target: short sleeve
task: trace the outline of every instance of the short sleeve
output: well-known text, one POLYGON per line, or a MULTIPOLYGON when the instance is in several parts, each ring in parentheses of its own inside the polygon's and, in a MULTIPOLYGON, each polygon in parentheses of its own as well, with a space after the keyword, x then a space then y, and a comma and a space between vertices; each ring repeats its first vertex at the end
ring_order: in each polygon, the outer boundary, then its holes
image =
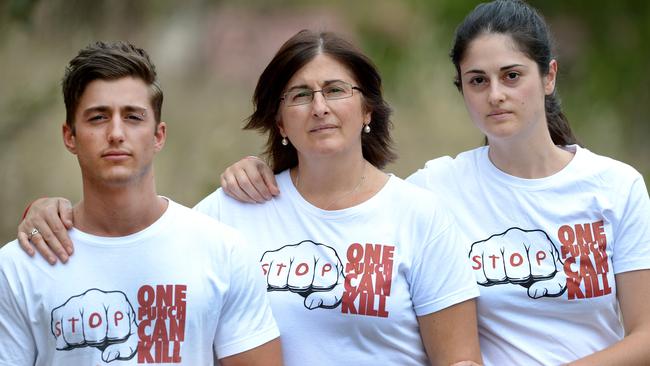
POLYGON ((650 201, 646 187, 643 179, 637 172, 638 176, 632 183, 619 223, 614 229, 614 253, 612 259, 615 273, 620 273, 630 271, 650 268, 650 201))
POLYGON ((11 257, 15 254, 13 250, 17 245, 16 241, 8 244, 0 250, 0 365, 5 366, 11 366, 34 365, 37 352, 34 338, 30 328, 30 324, 26 315, 25 299, 21 297, 20 283, 11 257))
POLYGON ((450 168, 454 160, 448 156, 444 156, 429 161, 426 163, 424 168, 418 170, 409 176, 406 180, 407 181, 422 188, 432 191, 436 191, 440 188, 436 186, 440 178, 443 178, 449 174, 450 168))
POLYGON ((219 198, 220 194, 223 194, 221 188, 218 189, 206 197, 192 208, 197 211, 213 218, 220 221, 220 209, 219 198))
POLYGON ((448 214, 443 214, 439 208, 435 216, 436 222, 435 228, 441 228, 437 233, 434 229, 435 236, 426 244, 422 246, 420 251, 416 252, 410 277, 412 299, 416 315, 420 316, 432 313, 473 298, 479 296, 479 291, 473 274, 470 269, 470 263, 464 251, 464 242, 455 223, 448 214))
POLYGON ((254 261, 249 249, 243 241, 232 248, 230 256, 231 270, 232 274, 230 284, 221 313, 214 345, 216 353, 219 359, 252 349, 279 337, 279 331, 272 314, 269 302, 266 293, 266 288, 259 264, 254 261))

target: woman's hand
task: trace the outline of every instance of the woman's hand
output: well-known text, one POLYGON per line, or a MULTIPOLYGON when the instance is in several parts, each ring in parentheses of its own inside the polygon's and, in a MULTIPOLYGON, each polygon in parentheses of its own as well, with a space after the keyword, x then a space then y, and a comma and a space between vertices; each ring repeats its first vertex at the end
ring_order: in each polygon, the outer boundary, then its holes
POLYGON ((242 202, 255 203, 262 203, 272 198, 280 193, 272 170, 269 167, 262 159, 254 156, 248 156, 228 167, 221 175, 221 186, 226 194, 242 202))
POLYGON ((50 264, 56 264, 57 258, 65 264, 73 251, 73 245, 66 231, 73 227, 72 205, 69 200, 62 198, 40 198, 32 203, 27 212, 25 217, 18 227, 17 237, 21 247, 28 255, 33 256, 35 253, 34 247, 50 264))

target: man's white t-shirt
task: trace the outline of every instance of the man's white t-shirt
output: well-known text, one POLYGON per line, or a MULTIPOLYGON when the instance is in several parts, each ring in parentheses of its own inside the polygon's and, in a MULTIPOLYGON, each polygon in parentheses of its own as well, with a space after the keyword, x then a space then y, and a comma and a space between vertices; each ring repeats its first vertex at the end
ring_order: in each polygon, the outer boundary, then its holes
POLYGON ((42 257, 30 258, 19 247, 16 241, 7 244, 0 251, 0 365, 78 365, 82 366, 154 364, 161 365, 212 365, 215 357, 222 358, 254 348, 279 336, 259 274, 259 267, 250 258, 245 243, 236 231, 206 216, 170 201, 167 210, 156 222, 140 232, 124 237, 97 237, 72 228, 70 235, 75 247, 75 254, 68 264, 51 266, 42 257))
POLYGON ((576 154, 570 163, 558 173, 542 179, 523 179, 508 175, 495 167, 488 157, 488 146, 459 154, 455 159, 444 157, 429 161, 424 168, 413 174, 408 181, 438 193, 454 212, 459 226, 468 240, 465 247, 481 292, 478 302, 480 342, 485 365, 558 365, 572 361, 608 347, 622 338, 625 333, 619 319, 615 275, 624 272, 650 268, 650 203, 642 176, 628 165, 593 153, 577 146, 566 146, 576 154))
POLYGON ((285 363, 289 366, 306 365, 429 365, 420 336, 417 317, 432 313, 477 296, 478 292, 456 228, 449 215, 431 193, 391 176, 385 186, 372 198, 356 206, 342 210, 328 211, 317 208, 302 198, 293 185, 288 170, 276 175, 281 194, 265 204, 248 204, 239 202, 225 195, 220 189, 205 198, 195 208, 241 231, 255 250, 255 256, 264 275, 273 312, 281 332, 285 363))

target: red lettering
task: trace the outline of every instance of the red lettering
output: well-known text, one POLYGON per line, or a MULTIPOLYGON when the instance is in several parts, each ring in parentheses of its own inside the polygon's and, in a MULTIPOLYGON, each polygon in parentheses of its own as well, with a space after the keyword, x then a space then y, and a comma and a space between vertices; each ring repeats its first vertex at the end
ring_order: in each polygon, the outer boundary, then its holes
POLYGON ((262 267, 263 275, 267 275, 268 274, 268 270, 269 264, 267 263, 263 263, 261 267, 262 267))
POLYGON ((283 263, 279 263, 276 265, 278 268, 277 275, 279 276, 281 273, 282 269, 285 269, 283 268, 288 267, 283 263))
POLYGON ((586 223, 582 225, 578 224, 575 225, 575 232, 578 245, 579 244, 584 244, 593 242, 593 238, 591 234, 591 225, 588 223, 586 223))
MULTIPOLYGON (((356 289, 352 288, 352 289, 343 293, 342 300, 342 307, 341 309, 342 313, 358 314, 357 310, 355 306, 355 301, 359 293, 356 289)), ((346 277, 346 287, 348 281, 346 277)))
POLYGON ((75 330, 75 323, 80 320, 77 318, 71 317, 73 318, 68 319, 68 323, 69 321, 71 324, 71 332, 73 333, 77 332, 75 330))
POLYGON ((593 236, 595 241, 599 243, 603 250, 606 248, 607 241, 606 238, 604 230, 604 224, 602 220, 601 221, 595 222, 592 224, 593 236))
POLYGON ((358 275, 354 274, 349 274, 345 276, 344 287, 347 292, 356 291, 356 286, 352 285, 352 281, 356 279, 358 275))
POLYGON ((173 285, 156 285, 156 306, 158 307, 169 306, 173 305, 173 285))
POLYGON ((384 318, 388 317, 389 314, 387 310, 386 312, 386 296, 380 296, 379 299, 379 305, 378 314, 376 314, 380 317, 384 317, 384 318))
POLYGON ((346 273, 352 273, 361 274, 363 270, 363 263, 357 262, 349 262, 351 263, 347 263, 345 269, 346 273))
POLYGON ((544 251, 538 251, 536 254, 536 260, 539 267, 544 259, 546 259, 546 252, 544 251))
POLYGON ((332 269, 332 265, 328 263, 327 263, 322 267, 321 272, 321 276, 325 276, 323 275, 327 272, 330 272, 332 269))
POLYGON ((396 247, 387 245, 383 247, 382 259, 382 263, 386 264, 387 263, 391 263, 391 265, 393 261, 394 249, 396 247))
POLYGON ((169 339, 175 341, 184 341, 185 322, 186 321, 182 320, 171 318, 169 322, 169 339))
POLYGON ((55 337, 59 338, 58 337, 62 334, 61 326, 61 322, 59 321, 58 320, 55 324, 55 337))
POLYGON ((558 233, 558 237, 561 242, 564 246, 569 246, 573 244, 575 240, 575 235, 572 228, 568 225, 564 225, 559 228, 558 233))
POLYGON ((99 313, 95 312, 91 314, 88 321, 90 328, 95 328, 101 325, 102 323, 102 318, 99 313), (95 323, 94 324, 93 319, 95 319, 95 323))
POLYGON ((349 263, 356 263, 360 262, 363 256, 363 247, 358 243, 353 243, 348 247, 347 254, 347 258, 349 263))
POLYGON ((144 341, 141 337, 137 347, 137 360, 139 364, 146 363, 154 363, 155 361, 151 354, 151 350, 153 346, 153 342, 149 341, 144 341))
POLYGON ((372 275, 368 274, 364 274, 361 279, 360 283, 357 287, 358 291, 362 292, 373 293, 373 286, 372 275))
POLYGON ((576 261, 575 257, 569 257, 564 263, 564 270, 567 277, 567 287, 568 299, 572 300, 577 298, 580 299, 585 297, 580 288, 580 284, 581 280, 579 274, 571 270, 571 265, 576 263, 574 262, 576 261))
MULTIPOLYGON (((138 337, 141 341, 145 341, 145 343, 149 343, 153 340, 152 339, 151 335, 146 333, 146 328, 151 326, 151 319, 146 319, 139 321, 137 333, 138 331, 138 337)), ((149 348, 151 347, 150 345, 149 348)))
POLYGON ((144 285, 139 289, 138 294, 138 301, 141 308, 144 307, 150 307, 152 306, 155 299, 155 293, 154 289, 150 286, 148 285, 144 285))
POLYGON ((309 272, 309 266, 305 263, 301 263, 296 267, 295 272, 296 276, 300 276, 304 275, 309 272), (301 270, 302 268, 302 272, 301 270))
POLYGON ((124 316, 124 314, 120 311, 116 311, 114 315, 114 323, 117 328, 119 321, 123 320, 124 316))
POLYGON ((380 263, 381 248, 382 250, 381 245, 377 244, 373 245, 369 243, 367 243, 365 247, 364 263, 368 264, 373 263, 380 263))
POLYGON ((482 268, 481 257, 482 256, 476 255, 472 257, 472 261, 476 264, 471 267, 475 270, 478 270, 482 268))
POLYGON ((498 259, 499 259, 501 258, 495 255, 490 255, 489 258, 492 259, 492 264, 493 268, 496 268, 497 260, 498 259))
POLYGON ((380 294, 386 296, 390 296, 392 278, 387 275, 381 274, 377 274, 376 276, 375 293, 380 294))
POLYGON ((523 262, 523 258, 521 254, 517 253, 513 253, 510 257, 510 265, 514 267, 520 266, 523 262), (517 260, 517 262, 514 261, 517 260))
POLYGON ((185 303, 187 287, 186 285, 175 285, 175 291, 174 304, 169 304, 172 305, 176 305, 183 304, 185 303))
POLYGON ((154 340, 158 340, 166 342, 170 341, 169 340, 166 325, 164 320, 156 320, 154 326, 153 331, 151 337, 154 340))

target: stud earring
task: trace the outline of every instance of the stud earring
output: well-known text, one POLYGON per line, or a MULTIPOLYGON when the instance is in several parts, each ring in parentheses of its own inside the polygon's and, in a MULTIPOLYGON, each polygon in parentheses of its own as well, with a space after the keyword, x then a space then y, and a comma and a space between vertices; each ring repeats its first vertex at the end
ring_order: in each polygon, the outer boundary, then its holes
POLYGON ((283 137, 281 141, 281 143, 283 146, 287 146, 289 142, 287 138, 285 137, 283 137))
POLYGON ((363 132, 366 133, 370 133, 371 129, 369 125, 370 124, 365 124, 363 128, 363 132))

